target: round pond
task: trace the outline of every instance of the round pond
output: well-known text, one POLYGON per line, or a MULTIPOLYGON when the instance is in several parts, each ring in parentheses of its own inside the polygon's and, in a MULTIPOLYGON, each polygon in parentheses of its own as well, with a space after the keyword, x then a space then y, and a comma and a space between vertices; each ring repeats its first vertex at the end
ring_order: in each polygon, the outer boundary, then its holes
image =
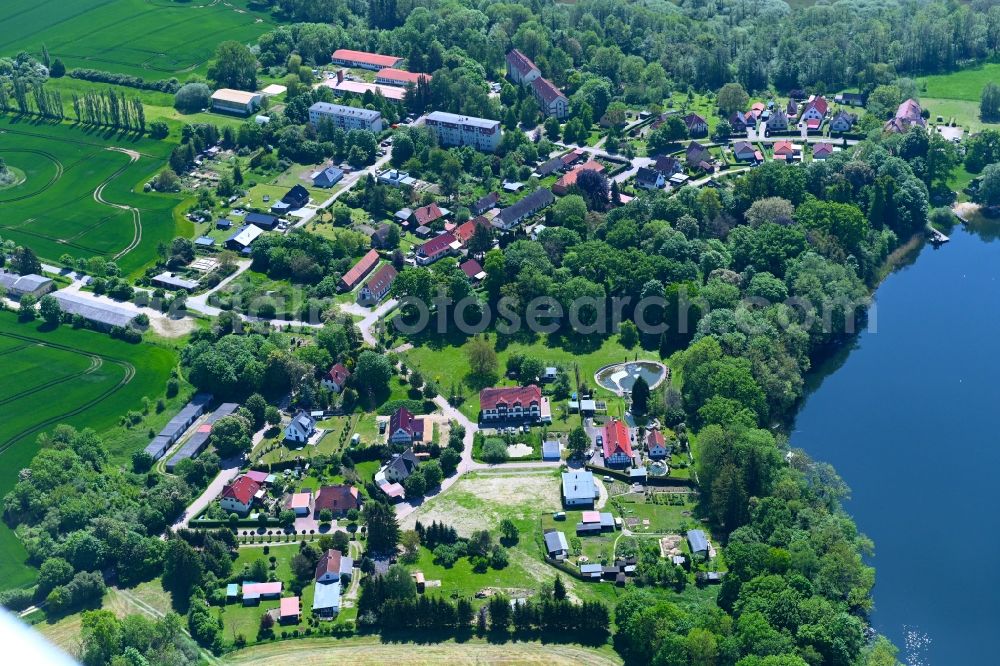
POLYGON ((597 371, 595 375, 595 380, 599 385, 620 395, 631 392, 633 385, 638 378, 642 377, 652 389, 659 385, 666 378, 667 368, 663 364, 652 361, 634 361, 605 366, 597 371))

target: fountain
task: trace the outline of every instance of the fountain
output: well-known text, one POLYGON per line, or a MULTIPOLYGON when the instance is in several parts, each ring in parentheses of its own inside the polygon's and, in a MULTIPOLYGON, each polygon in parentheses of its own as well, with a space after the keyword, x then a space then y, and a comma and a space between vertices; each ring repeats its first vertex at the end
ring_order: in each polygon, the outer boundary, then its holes
POLYGON ((630 393, 637 379, 641 377, 648 383, 651 389, 655 388, 667 377, 668 369, 662 363, 651 361, 635 361, 608 365, 601 368, 595 373, 595 381, 601 386, 621 396, 630 393))

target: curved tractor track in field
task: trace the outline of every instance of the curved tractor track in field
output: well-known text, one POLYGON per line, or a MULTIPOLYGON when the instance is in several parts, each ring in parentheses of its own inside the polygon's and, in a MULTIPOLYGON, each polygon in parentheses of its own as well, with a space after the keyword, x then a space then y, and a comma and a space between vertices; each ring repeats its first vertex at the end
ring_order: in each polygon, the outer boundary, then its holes
MULTIPOLYGON (((91 367, 76 376, 93 373, 102 366, 104 361, 113 363, 125 370, 122 379, 116 384, 82 404, 76 407, 46 419, 34 425, 28 427, 14 434, 4 441, 0 442, 0 456, 19 441, 65 419, 82 413, 102 402, 116 392, 129 384, 136 374, 135 368, 131 363, 105 355, 85 353, 66 345, 40 341, 35 338, 7 332, 0 332, 0 336, 11 338, 38 345, 89 357, 92 359, 91 367)), ((13 397, 18 398, 37 391, 33 389, 13 397)))
POLYGON ((42 187, 39 190, 7 198, 0 198, 0 203, 10 203, 38 196, 50 188, 61 179, 64 171, 64 165, 52 154, 38 149, 16 148, 6 149, 0 147, 0 153, 22 153, 29 154, 45 158, 52 162, 55 167, 55 172, 48 182, 42 187))
POLYGON ((104 188, 113 180, 121 175, 141 157, 137 151, 118 147, 108 147, 107 150, 123 153, 130 158, 129 162, 114 172, 100 184, 94 191, 93 197, 96 202, 119 209, 130 211, 133 217, 134 235, 132 242, 122 250, 114 255, 112 259, 117 260, 135 249, 141 243, 142 235, 141 215, 138 208, 129 205, 113 203, 104 199, 103 194, 104 188))
POLYGON ((97 371, 103 364, 103 360, 99 357, 91 355, 87 355, 90 359, 90 366, 82 371, 74 373, 62 377, 47 381, 1 400, 0 401, 0 406, 7 404, 63 383, 97 371))

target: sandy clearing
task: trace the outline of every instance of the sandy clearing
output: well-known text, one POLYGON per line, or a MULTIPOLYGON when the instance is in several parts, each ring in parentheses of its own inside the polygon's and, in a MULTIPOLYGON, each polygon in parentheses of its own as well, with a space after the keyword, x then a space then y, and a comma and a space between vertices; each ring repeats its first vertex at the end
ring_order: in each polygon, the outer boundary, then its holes
POLYGON ((543 512, 561 510, 560 485, 551 472, 541 474, 528 472, 520 474, 471 474, 463 477, 443 493, 426 502, 402 520, 403 529, 412 529, 418 519, 425 525, 435 520, 452 525, 461 535, 466 536, 476 529, 495 528, 504 517, 534 517, 543 512))
POLYGON ((614 655, 575 645, 542 644, 535 642, 515 642, 500 644, 491 644, 475 642, 458 643, 450 642, 427 644, 405 643, 383 643, 375 636, 345 639, 326 638, 276 642, 250 648, 229 655, 222 661, 229 664, 252 664, 266 666, 293 663, 299 666, 339 663, 380 665, 389 663, 430 664, 536 664, 576 666, 580 664, 609 665, 622 663, 614 655))

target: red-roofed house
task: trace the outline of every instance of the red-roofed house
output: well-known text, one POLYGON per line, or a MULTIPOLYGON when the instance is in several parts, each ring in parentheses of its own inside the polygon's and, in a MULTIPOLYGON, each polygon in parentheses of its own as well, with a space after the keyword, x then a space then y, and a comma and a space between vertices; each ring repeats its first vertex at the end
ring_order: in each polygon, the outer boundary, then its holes
POLYGON ((460 244, 452 233, 445 233, 431 239, 422 245, 417 249, 415 258, 417 262, 422 265, 428 265, 442 258, 451 252, 454 248, 452 246, 460 247, 460 244))
POLYGON ((424 420, 417 418, 404 407, 400 407, 391 415, 389 424, 388 435, 388 442, 396 444, 409 444, 422 441, 424 434, 424 420))
POLYGON ((376 76, 375 83, 380 84, 404 87, 411 85, 416 85, 422 79, 429 83, 432 78, 430 74, 411 72, 391 67, 379 71, 376 76))
POLYGON ((418 208, 413 211, 413 215, 416 221, 419 226, 428 226, 432 223, 444 217, 444 214, 436 203, 432 203, 425 206, 418 208))
POLYGON ((458 241, 464 246, 471 240, 475 233, 476 228, 481 226, 490 229, 490 222, 485 216, 477 216, 467 221, 460 225, 454 230, 453 234, 458 241))
POLYGON ((338 393, 343 390, 351 374, 343 364, 337 363, 329 369, 327 373, 322 377, 321 384, 328 389, 338 393))
POLYGON ((282 588, 282 581, 261 583, 251 582, 244 582, 242 586, 243 601, 244 605, 258 604, 261 598, 279 598, 282 588))
POLYGON ((647 451, 649 458, 655 460, 662 459, 666 457, 668 453, 664 436, 660 430, 650 430, 646 439, 647 451))
POLYGON ((339 550, 329 549, 322 555, 317 564, 315 575, 316 582, 320 584, 337 583, 342 581, 342 579, 351 579, 353 572, 353 559, 342 554, 339 550))
POLYGON ((252 505, 258 492, 261 488, 261 484, 246 475, 239 477, 224 487, 220 500, 220 505, 223 510, 242 514, 247 513, 252 505))
POLYGON ((545 115, 560 118, 564 118, 568 115, 569 109, 568 99, 557 87, 548 80, 542 77, 534 78, 530 83, 532 92, 540 108, 545 115))
POLYGON ((777 160, 784 160, 789 161, 793 160, 798 151, 795 145, 786 140, 774 142, 773 149, 773 158, 777 160))
POLYGON ((831 156, 834 151, 834 146, 830 143, 823 142, 814 144, 812 148, 813 155, 813 159, 825 159, 831 156))
POLYGON ((585 163, 576 167, 567 173, 560 177, 552 187, 552 192, 560 196, 564 195, 568 192, 569 188, 575 185, 579 174, 586 170, 591 170, 599 172, 604 172, 604 166, 600 163, 594 160, 590 160, 585 163))
POLYGON ((480 391, 480 422, 503 421, 536 422, 542 419, 542 406, 543 400, 540 388, 536 385, 532 385, 504 388, 487 388, 480 391))
POLYGON ((632 461, 633 454, 631 445, 629 429, 623 421, 613 418, 604 428, 602 442, 605 463, 606 467, 623 467, 629 465, 632 461))
POLYGON ((347 49, 337 49, 332 55, 331 59, 332 63, 348 67, 362 68, 377 71, 387 68, 395 68, 402 64, 403 58, 347 49))
POLYGON ((379 259, 379 255, 377 251, 372 249, 347 272, 340 278, 339 288, 343 291, 349 291, 354 289, 375 267, 378 263, 379 259))
POLYGON ((474 259, 469 259, 461 264, 460 268, 472 282, 478 282, 485 278, 486 274, 479 262, 474 259))
POLYGON ((506 54, 507 74, 512 82, 523 85, 541 76, 541 72, 532 60, 517 49, 514 49, 506 54))
POLYGON ((395 268, 390 264, 386 264, 376 272, 368 282, 363 286, 359 292, 358 301, 362 303, 376 303, 386 296, 389 292, 394 281, 398 274, 395 268))
POLYGON ((818 96, 808 101, 805 106, 800 117, 800 121, 817 120, 821 122, 826 117, 829 107, 827 102, 824 97, 818 96))
POLYGON ((318 518, 320 513, 324 509, 329 509, 335 517, 344 515, 352 509, 359 509, 361 505, 357 487, 340 484, 340 485, 322 486, 319 490, 313 506, 314 516, 318 518))

